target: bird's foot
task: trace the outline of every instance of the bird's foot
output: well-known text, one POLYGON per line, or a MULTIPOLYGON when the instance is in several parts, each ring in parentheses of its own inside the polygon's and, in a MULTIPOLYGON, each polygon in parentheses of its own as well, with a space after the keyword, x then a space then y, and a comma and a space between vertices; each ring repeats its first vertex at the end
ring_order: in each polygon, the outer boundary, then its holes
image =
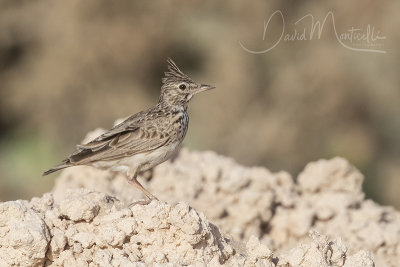
POLYGON ((158 200, 157 198, 151 199, 149 198, 145 200, 141 200, 135 201, 130 204, 129 205, 128 207, 130 208, 136 205, 146 205, 150 204, 153 200, 159 201, 158 200))

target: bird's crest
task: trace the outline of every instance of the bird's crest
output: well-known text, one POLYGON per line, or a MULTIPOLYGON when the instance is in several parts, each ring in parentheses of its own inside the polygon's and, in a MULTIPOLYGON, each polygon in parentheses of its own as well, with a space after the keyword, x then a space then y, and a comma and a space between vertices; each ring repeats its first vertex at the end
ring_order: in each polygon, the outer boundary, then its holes
POLYGON ((168 58, 167 60, 168 66, 168 70, 169 71, 165 72, 165 77, 163 78, 162 79, 163 84, 174 83, 180 81, 193 82, 193 80, 191 79, 181 71, 175 63, 171 58, 168 58))

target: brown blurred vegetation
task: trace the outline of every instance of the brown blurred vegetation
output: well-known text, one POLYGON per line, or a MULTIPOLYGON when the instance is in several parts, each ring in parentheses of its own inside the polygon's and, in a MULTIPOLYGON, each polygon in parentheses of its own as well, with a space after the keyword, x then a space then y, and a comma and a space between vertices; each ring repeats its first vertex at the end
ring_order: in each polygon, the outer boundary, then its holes
MULTIPOLYGON (((114 1, 53 1, 1 0, 0 8, 0 200, 28 198, 51 189, 54 177, 41 177, 41 172, 62 160, 83 137, 85 133, 97 127, 110 128, 115 119, 128 116, 152 105, 157 101, 166 58, 171 56, 182 69, 196 80, 217 86, 217 90, 196 97, 190 105, 191 123, 185 144, 192 149, 211 150, 230 156, 247 165, 264 165, 275 171, 285 169, 295 175, 309 161, 338 155, 347 158, 367 176, 365 187, 367 194, 380 202, 400 206, 399 186, 400 150, 399 30, 399 1, 355 1, 347 3, 336 1, 134 1, 130 0, 114 1), (322 20, 328 11, 334 11, 337 30, 344 31, 352 26, 362 28, 369 24, 387 36, 383 48, 389 52, 385 54, 356 52, 345 49, 335 41, 331 24, 327 23, 321 39, 304 42, 283 42, 268 53, 255 55, 245 52, 238 44, 239 39, 251 47, 262 50, 268 42, 262 40, 263 23, 278 8, 284 13, 288 32, 295 21, 309 13, 322 20)), ((271 32, 279 33, 281 29, 276 23, 271 32)))

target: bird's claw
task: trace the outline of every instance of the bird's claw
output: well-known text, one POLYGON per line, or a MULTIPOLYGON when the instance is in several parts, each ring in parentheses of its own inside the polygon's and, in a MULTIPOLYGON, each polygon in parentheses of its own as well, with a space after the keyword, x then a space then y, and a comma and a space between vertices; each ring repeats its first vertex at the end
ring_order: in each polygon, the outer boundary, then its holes
POLYGON ((135 201, 130 204, 129 205, 128 207, 130 208, 136 205, 146 205, 150 204, 153 200, 157 200, 158 202, 158 199, 157 198, 151 199, 147 198, 149 199, 143 200, 141 200, 135 201))

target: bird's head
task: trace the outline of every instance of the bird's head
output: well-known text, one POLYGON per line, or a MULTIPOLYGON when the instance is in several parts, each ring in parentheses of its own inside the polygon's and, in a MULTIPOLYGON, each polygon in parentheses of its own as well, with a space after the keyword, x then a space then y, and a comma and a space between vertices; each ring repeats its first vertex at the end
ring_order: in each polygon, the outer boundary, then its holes
POLYGON ((177 105, 181 105, 186 106, 187 104, 194 95, 201 92, 215 88, 214 86, 203 84, 199 84, 194 81, 182 72, 172 60, 169 57, 167 61, 168 65, 168 70, 169 71, 165 72, 165 77, 161 79, 163 84, 161 88, 161 93, 159 101, 165 104, 174 106, 177 105))

